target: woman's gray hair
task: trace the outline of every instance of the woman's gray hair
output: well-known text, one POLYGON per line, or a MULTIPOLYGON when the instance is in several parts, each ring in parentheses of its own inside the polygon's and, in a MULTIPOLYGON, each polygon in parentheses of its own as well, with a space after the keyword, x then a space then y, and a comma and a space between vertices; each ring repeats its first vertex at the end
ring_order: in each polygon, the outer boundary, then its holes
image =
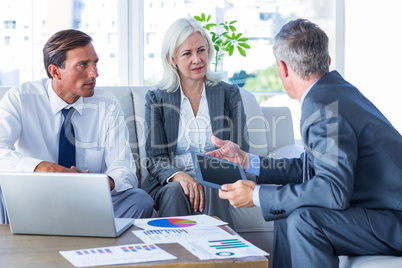
POLYGON ((205 77, 205 83, 208 85, 213 86, 219 83, 221 78, 219 74, 214 72, 210 68, 210 63, 214 57, 214 46, 209 35, 199 22, 192 18, 180 18, 174 22, 167 30, 163 39, 161 55, 163 67, 163 78, 154 87, 163 90, 167 90, 167 92, 175 92, 179 87, 180 83, 180 79, 178 71, 172 59, 174 56, 178 48, 192 33, 197 32, 205 39, 208 51, 208 56, 207 71, 205 77))
POLYGON ((286 65, 298 75, 305 80, 308 80, 314 78, 319 78, 329 72, 329 61, 328 38, 324 31, 315 24, 305 19, 298 19, 285 24, 277 35, 276 35, 273 47, 273 51, 277 62, 283 61, 286 65))

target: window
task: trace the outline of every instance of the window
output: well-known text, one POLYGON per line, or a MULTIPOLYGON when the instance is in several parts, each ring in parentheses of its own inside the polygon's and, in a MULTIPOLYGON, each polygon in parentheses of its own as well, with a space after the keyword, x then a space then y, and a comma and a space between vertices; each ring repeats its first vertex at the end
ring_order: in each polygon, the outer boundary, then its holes
POLYGON ((150 86, 160 79, 162 70, 160 56, 161 43, 167 27, 177 18, 198 15, 202 13, 211 14, 214 21, 237 20, 237 29, 248 37, 251 48, 245 58, 238 54, 224 59, 221 68, 228 72, 228 77, 238 84, 244 83, 247 77, 254 76, 268 67, 274 64, 271 46, 273 37, 283 23, 302 14, 322 25, 329 34, 334 32, 334 0, 327 1, 311 0, 256 0, 252 1, 228 0, 224 1, 208 0, 177 1, 167 0, 140 0, 136 1, 126 0, 67 0, 62 2, 47 0, 22 0, 18 1, 2 0, 0 4, 0 18, 7 18, 4 22, 8 37, 3 36, 4 46, 15 40, 16 46, 0 47, 1 58, 0 67, 1 73, 18 73, 19 75, 6 80, 2 79, 2 83, 17 84, 46 77, 43 67, 42 50, 44 44, 53 33, 66 28, 77 28, 93 36, 95 48, 100 58, 98 84, 106 86, 114 85, 137 84, 144 80, 150 86), (63 10, 63 12, 50 12, 53 10, 63 10), (18 29, 17 25, 23 25, 23 29, 18 29), (132 77, 143 73, 143 77, 132 77), (140 23, 143 16, 143 27, 140 23), (21 10, 22 4, 25 8, 21 10))
POLYGON ((29 0, 1 0, 0 5, 0 18, 11 18, 4 21, 4 27, 7 31, 5 36, 0 30, 0 36, 4 41, 4 45, 0 44, 0 85, 16 85, 26 81, 35 80, 47 77, 43 65, 42 49, 45 43, 51 35, 60 30, 71 28, 82 30, 92 36, 95 48, 100 58, 98 67, 101 74, 97 83, 106 86, 117 85, 118 69, 117 55, 118 51, 117 28, 118 0, 70 0, 66 1, 38 0, 33 1, 29 0), (63 10, 63 12, 50 12, 50 10, 63 10), (16 26, 24 26, 20 29, 16 26))
POLYGON ((16 22, 15 20, 13 21, 4 21, 4 28, 7 29, 15 29, 16 27, 16 22))
MULTIPOLYGON (((279 29, 286 21, 299 17, 304 17, 318 24, 329 35, 332 60, 331 69, 336 69, 355 85, 378 107, 398 130, 402 133, 402 122, 399 115, 401 111, 399 101, 402 96, 398 80, 399 70, 398 64, 402 59, 397 32, 402 25, 397 11, 402 9, 402 2, 391 0, 376 1, 350 0, 216 0, 69 0, 62 1, 44 0, 0 0, 0 85, 16 85, 21 83, 46 77, 42 56, 43 45, 51 35, 59 30, 73 27, 84 31, 93 37, 95 48, 100 58, 98 85, 104 86, 123 85, 152 85, 161 78, 162 70, 160 55, 162 39, 167 28, 176 18, 198 15, 202 13, 211 14, 213 21, 237 20, 238 30, 248 37, 251 48, 245 58, 237 54, 224 59, 221 69, 228 72, 229 82, 237 83, 245 88, 244 82, 249 81, 248 89, 253 91, 263 105, 287 105, 291 107, 294 123, 298 124, 299 103, 290 101, 285 95, 277 95, 264 102, 270 90, 277 89, 261 82, 264 72, 275 75, 275 69, 266 69, 275 64, 272 52, 272 40, 279 29)), ((295 125, 296 135, 299 128, 295 125)))
POLYGON ((4 36, 4 44, 6 45, 10 45, 10 36, 4 36))
MULTIPOLYGON (((237 20, 236 27, 239 32, 249 39, 248 43, 252 49, 246 50, 247 56, 243 58, 236 50, 233 57, 225 57, 221 69, 228 72, 229 82, 235 82, 243 86, 247 78, 257 75, 275 63, 272 51, 272 42, 275 35, 286 21, 300 17, 307 18, 320 25, 330 37, 332 55, 335 50, 335 0, 324 1, 314 0, 294 0, 290 1, 276 0, 257 0, 253 1, 233 0, 222 1, 208 0, 178 1, 175 7, 171 1, 163 1, 165 5, 155 4, 160 1, 149 1, 148 5, 144 5, 144 33, 145 37, 144 52, 144 73, 145 83, 151 85, 158 81, 162 75, 162 69, 160 56, 161 45, 166 29, 176 19, 182 17, 191 17, 203 13, 212 15, 211 22, 219 22, 237 20)), ((269 91, 269 88, 249 88, 252 90, 269 91)))

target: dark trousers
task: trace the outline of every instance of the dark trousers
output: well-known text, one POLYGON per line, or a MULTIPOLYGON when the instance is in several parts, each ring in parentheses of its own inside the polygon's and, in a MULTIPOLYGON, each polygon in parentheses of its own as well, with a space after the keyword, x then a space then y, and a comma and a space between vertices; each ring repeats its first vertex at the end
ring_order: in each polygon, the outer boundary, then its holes
POLYGON ((143 190, 139 188, 131 188, 119 193, 112 195, 112 200, 114 211, 115 217, 120 218, 148 218, 152 216, 154 202, 151 196, 150 196, 143 190))
MULTIPOLYGON (((339 261, 338 256, 343 255, 351 256, 370 255, 389 255, 402 256, 402 242, 401 234, 396 234, 392 236, 391 241, 384 241, 377 237, 373 231, 365 209, 359 208, 350 208, 341 211, 315 207, 300 208, 291 213, 287 218, 275 221, 273 264, 273 268, 318 267, 339 267, 339 261)), ((396 225, 401 225, 400 219, 396 216, 391 219, 384 219, 384 228, 390 228, 389 232, 393 232, 391 227, 396 225)), ((383 213, 379 212, 379 217, 383 217, 383 213)), ((371 216, 373 212, 371 209, 371 216)))

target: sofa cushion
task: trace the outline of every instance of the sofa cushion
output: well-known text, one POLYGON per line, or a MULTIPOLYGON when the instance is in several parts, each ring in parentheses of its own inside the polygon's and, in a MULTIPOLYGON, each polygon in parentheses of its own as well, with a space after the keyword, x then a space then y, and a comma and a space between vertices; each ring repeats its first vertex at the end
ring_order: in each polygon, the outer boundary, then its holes
POLYGON ((242 98, 247 120, 247 124, 248 132, 250 147, 250 153, 261 156, 266 156, 268 153, 268 148, 267 135, 266 133, 269 128, 267 120, 266 120, 259 104, 253 94, 243 88, 240 88, 240 91, 242 98))
POLYGON ((263 113, 268 123, 267 139, 269 146, 269 153, 281 147, 295 143, 294 136, 293 122, 290 110, 288 107, 261 107, 263 113))
POLYGON ((147 166, 145 146, 146 139, 145 132, 145 97, 147 92, 152 89, 152 87, 142 86, 137 86, 132 88, 132 96, 133 94, 132 100, 134 104, 134 108, 136 131, 136 136, 138 140, 138 146, 140 174, 139 180, 143 182, 146 177, 150 176, 147 169, 147 166))
POLYGON ((356 256, 352 257, 348 256, 340 256, 339 259, 340 259, 340 263, 339 268, 377 268, 381 267, 392 268, 398 268, 402 267, 402 257, 394 256, 356 256))
MULTIPOLYGON (((120 103, 122 108, 129 133, 129 141, 132 154, 136 163, 136 167, 137 169, 136 174, 137 178, 141 178, 140 177, 138 148, 137 142, 136 127, 134 117, 134 108, 132 98, 132 90, 128 87, 97 87, 107 90, 116 96, 120 103)), ((140 179, 138 179, 139 187, 141 182, 140 179)))

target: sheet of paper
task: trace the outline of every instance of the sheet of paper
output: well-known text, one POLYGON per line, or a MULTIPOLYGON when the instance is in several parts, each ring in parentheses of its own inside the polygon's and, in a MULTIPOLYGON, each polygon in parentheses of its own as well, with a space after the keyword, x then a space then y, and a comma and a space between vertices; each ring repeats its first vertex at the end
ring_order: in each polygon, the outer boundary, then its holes
POLYGON ((131 245, 126 245, 109 247, 85 249, 66 251, 60 251, 60 254, 76 267, 88 267, 106 265, 112 265, 134 263, 167 260, 178 259, 176 257, 158 247, 153 244, 133 244, 131 245))
POLYGON ((201 239, 205 240, 224 239, 229 239, 233 237, 232 235, 222 229, 218 227, 210 227, 206 228, 187 228, 171 229, 149 230, 137 230, 132 232, 145 243, 155 243, 159 244, 164 243, 179 243, 184 241, 193 240, 197 240, 201 239))
POLYGON ((202 239, 195 241, 195 240, 179 242, 184 247, 190 252, 201 260, 216 259, 231 258, 235 258, 255 256, 266 256, 270 253, 265 252, 239 236, 236 235, 229 239, 222 239, 206 240, 202 239))
POLYGON ((207 215, 195 215, 191 216, 170 217, 164 218, 155 218, 135 219, 134 225, 145 230, 150 230, 171 229, 180 229, 199 228, 203 228, 207 227, 218 226, 227 224, 227 223, 216 219, 207 215))

